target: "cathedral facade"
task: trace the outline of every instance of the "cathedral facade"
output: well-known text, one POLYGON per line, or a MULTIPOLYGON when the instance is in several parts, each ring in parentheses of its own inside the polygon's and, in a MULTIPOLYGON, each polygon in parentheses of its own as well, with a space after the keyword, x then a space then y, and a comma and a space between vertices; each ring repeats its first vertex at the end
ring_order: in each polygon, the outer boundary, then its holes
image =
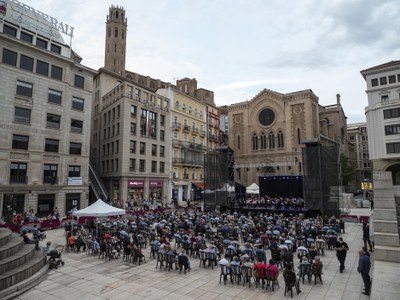
POLYGON ((268 89, 264 89, 252 99, 248 101, 234 104, 228 107, 229 139, 229 145, 235 152, 235 181, 247 187, 252 183, 258 183, 260 176, 269 176, 273 175, 284 176, 302 175, 303 169, 302 154, 303 142, 309 140, 319 140, 322 136, 343 145, 347 145, 346 118, 340 104, 340 96, 337 97, 337 104, 329 107, 329 110, 318 104, 318 98, 311 89, 286 94, 282 94, 268 89), (331 119, 335 121, 330 122, 329 131, 324 124, 331 119), (324 114, 323 121, 320 116, 324 114))

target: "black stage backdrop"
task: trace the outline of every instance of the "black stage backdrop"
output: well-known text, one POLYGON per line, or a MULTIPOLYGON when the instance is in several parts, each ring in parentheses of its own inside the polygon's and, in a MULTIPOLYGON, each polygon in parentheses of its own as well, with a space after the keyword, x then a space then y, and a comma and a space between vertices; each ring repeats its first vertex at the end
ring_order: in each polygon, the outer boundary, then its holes
POLYGON ((303 198, 303 176, 263 176, 259 178, 260 192, 260 196, 281 197, 299 197, 303 198))

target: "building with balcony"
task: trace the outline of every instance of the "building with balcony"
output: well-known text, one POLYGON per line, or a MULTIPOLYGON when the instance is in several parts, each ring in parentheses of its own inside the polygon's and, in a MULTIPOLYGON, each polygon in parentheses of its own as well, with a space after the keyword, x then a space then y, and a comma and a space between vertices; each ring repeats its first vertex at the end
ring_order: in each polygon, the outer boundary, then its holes
POLYGON ((160 204, 167 204, 170 199, 168 195, 169 185, 171 137, 169 106, 169 99, 156 93, 157 88, 165 87, 166 83, 156 79, 125 70, 127 20, 124 8, 111 6, 107 17, 106 26, 105 67, 100 69, 94 79, 94 95, 92 121, 91 150, 91 160, 110 195, 111 201, 116 205, 123 206, 127 201, 141 205, 145 199, 154 199, 160 204))
POLYGON ((194 79, 185 78, 181 80, 178 80, 176 86, 171 85, 164 89, 159 89, 157 93, 170 99, 171 103, 170 108, 171 117, 170 124, 172 138, 171 167, 171 175, 172 179, 171 192, 171 198, 175 200, 180 204, 187 200, 198 200, 202 198, 201 192, 204 187, 203 183, 204 175, 204 155, 207 149, 207 138, 206 105, 197 98, 197 87, 194 79))
POLYGON ((375 259, 378 260, 400 262, 400 242, 399 238, 400 234, 399 226, 400 216, 400 92, 400 61, 392 61, 363 70, 361 73, 365 80, 367 85, 367 91, 368 105, 365 110, 367 122, 369 157, 372 162, 373 172, 374 230, 375 254, 375 259))
POLYGON ((346 118, 340 103, 340 97, 337 97, 337 102, 334 106, 325 107, 318 105, 318 98, 311 90, 307 90, 284 94, 264 89, 251 100, 234 104, 228 106, 229 146, 234 152, 235 170, 234 179, 243 186, 248 186, 254 182, 258 183, 259 176, 284 175, 302 175, 303 171, 302 151, 303 141, 323 138, 339 144, 343 152, 347 153, 347 133, 346 118), (321 123, 327 124, 323 128, 321 123))
POLYGON ((40 216, 48 216, 57 208, 61 216, 67 215, 74 208, 80 209, 87 206, 89 190, 88 166, 89 160, 90 121, 94 71, 80 63, 82 59, 70 47, 58 30, 72 38, 72 27, 58 22, 58 28, 52 27, 57 21, 49 22, 44 15, 33 8, 14 1, 5 0, 2 7, 3 16, 0 20, 0 51, 1 55, 0 72, 0 95, 2 106, 0 114, 0 169, 0 214, 7 219, 14 212, 34 211, 40 216))
POLYGON ((347 128, 349 141, 353 146, 354 159, 352 160, 355 173, 355 188, 367 191, 372 189, 372 163, 369 158, 368 143, 368 139, 367 126, 366 122, 358 123, 348 124, 347 128))

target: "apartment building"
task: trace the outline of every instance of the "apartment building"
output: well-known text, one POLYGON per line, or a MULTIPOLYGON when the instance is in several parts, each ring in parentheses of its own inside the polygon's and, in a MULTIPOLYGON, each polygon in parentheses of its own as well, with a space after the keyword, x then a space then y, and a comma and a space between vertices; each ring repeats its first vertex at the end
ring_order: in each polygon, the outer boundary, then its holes
POLYGON ((94 79, 94 95, 92 121, 91 150, 91 162, 105 185, 113 204, 122 206, 127 202, 131 202, 141 205, 145 199, 154 199, 160 204, 166 204, 169 200, 168 193, 170 182, 169 178, 170 170, 171 133, 169 129, 170 121, 169 106, 169 99, 156 93, 156 89, 166 87, 166 83, 125 69, 127 20, 124 8, 111 5, 106 22, 105 57, 105 66, 99 70, 94 79))
POLYGON ((367 123, 365 122, 358 123, 348 124, 347 129, 349 141, 353 146, 354 152, 354 161, 353 165, 355 172, 355 188, 367 191, 372 189, 372 163, 369 157, 368 144, 368 140, 367 123))
POLYGON ((90 125, 93 79, 95 71, 81 64, 81 57, 73 51, 60 33, 72 39, 74 28, 53 18, 52 24, 45 17, 46 15, 33 8, 15 1, 4 0, 2 4, 0 22, 0 96, 2 107, 0 114, 0 187, 1 215, 7 219, 13 212, 22 213, 31 209, 40 216, 48 216, 56 207, 61 215, 67 215, 73 208, 87 207, 89 190, 88 176, 90 125))
POLYGON ((181 204, 188 200, 201 200, 204 187, 204 155, 207 150, 208 141, 207 130, 207 106, 196 97, 197 83, 194 79, 185 78, 177 81, 176 86, 171 85, 166 89, 159 89, 158 94, 163 95, 169 98, 171 102, 170 110, 171 116, 170 126, 172 134, 171 172, 172 182, 170 190, 171 191, 170 198, 181 204))
POLYGON ((365 110, 367 122, 369 156, 373 164, 373 184, 375 259, 378 260, 400 262, 400 233, 399 229, 400 213, 400 91, 400 61, 396 60, 379 65, 360 71, 366 82, 367 90, 368 105, 365 110))

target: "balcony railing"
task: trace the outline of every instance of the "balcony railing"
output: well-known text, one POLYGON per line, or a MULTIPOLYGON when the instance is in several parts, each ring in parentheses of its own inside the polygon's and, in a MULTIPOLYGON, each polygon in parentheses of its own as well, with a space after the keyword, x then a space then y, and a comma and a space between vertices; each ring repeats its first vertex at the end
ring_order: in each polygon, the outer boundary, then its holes
POLYGON ((199 132, 199 136, 202 137, 206 136, 205 135, 205 130, 200 130, 199 132))
POLYGON ((189 178, 189 174, 183 174, 183 179, 188 180, 189 178))
POLYGON ((10 184, 16 183, 19 184, 26 184, 27 182, 27 176, 25 175, 18 175, 16 176, 10 176, 10 184))
POLYGON ((58 182, 58 177, 50 176, 44 176, 43 179, 43 183, 46 184, 57 184, 58 182))
POLYGON ((173 122, 172 125, 172 129, 175 130, 180 130, 181 126, 181 124, 177 122, 173 122))
POLYGON ((198 128, 194 127, 191 128, 192 134, 193 135, 197 135, 199 131, 198 128))
POLYGON ((177 139, 173 139, 172 141, 172 145, 175 146, 180 146, 181 145, 181 141, 180 141, 177 139))
POLYGON ((183 131, 186 132, 190 132, 190 126, 186 125, 183 126, 183 131))

